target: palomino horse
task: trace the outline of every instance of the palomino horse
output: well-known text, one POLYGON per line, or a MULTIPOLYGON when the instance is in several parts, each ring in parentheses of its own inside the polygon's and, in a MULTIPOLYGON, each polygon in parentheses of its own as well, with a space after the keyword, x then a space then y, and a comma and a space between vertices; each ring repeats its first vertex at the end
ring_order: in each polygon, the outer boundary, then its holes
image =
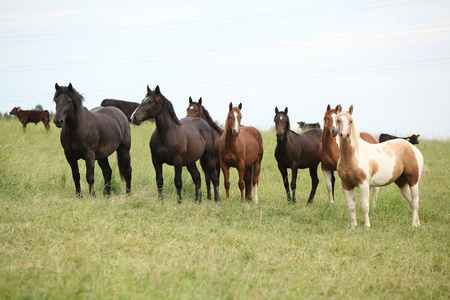
POLYGON ((361 190, 361 204, 365 219, 365 224, 366 228, 370 228, 369 215, 369 190, 371 186, 384 186, 395 182, 400 189, 402 195, 408 202, 412 210, 412 223, 413 227, 421 226, 418 215, 419 199, 419 184, 424 168, 423 156, 419 150, 408 142, 404 140, 393 140, 378 144, 370 144, 366 142, 359 137, 359 133, 352 116, 353 106, 351 106, 348 112, 339 110, 337 118, 338 132, 341 140, 340 151, 341 156, 338 162, 337 169, 347 201, 348 208, 351 216, 351 227, 355 228, 357 225, 355 209, 354 192, 354 188, 357 187, 361 190))
POLYGON ((284 111, 280 111, 275 106, 275 115, 274 120, 276 128, 277 145, 275 151, 275 157, 278 163, 278 168, 282 176, 287 196, 287 200, 291 202, 291 196, 289 188, 289 182, 287 170, 289 167, 292 171, 292 178, 291 182, 292 196, 292 202, 296 202, 295 196, 297 175, 298 169, 302 169, 309 168, 309 171, 312 183, 311 191, 307 202, 312 204, 319 180, 317 174, 317 168, 320 161, 318 155, 319 148, 322 134, 322 130, 317 128, 307 130, 299 134, 296 133, 290 129, 290 124, 288 116, 288 108, 286 107, 284 111))
POLYGON ((175 177, 174 182, 177 189, 178 199, 179 204, 182 200, 181 190, 182 186, 182 167, 186 166, 191 175, 195 185, 196 192, 195 201, 201 203, 201 177, 196 165, 196 161, 200 160, 201 165, 205 174, 205 178, 209 178, 213 182, 215 197, 216 201, 220 200, 218 188, 218 175, 215 166, 215 150, 213 136, 210 127, 203 119, 197 118, 186 118, 179 120, 175 113, 172 103, 161 94, 159 86, 153 91, 147 85, 147 93, 141 104, 135 111, 131 117, 134 124, 138 125, 142 122, 151 118, 155 118, 156 128, 153 133, 150 140, 150 146, 153 165, 156 173, 156 180, 158 191, 158 197, 163 200, 163 182, 162 165, 165 163, 174 166, 175 172, 175 177))
MULTIPOLYGON (((324 131, 323 129, 321 144, 319 150, 319 156, 321 163, 321 168, 325 176, 327 189, 329 196, 330 205, 334 203, 334 195, 335 179, 334 172, 337 168, 337 164, 340 156, 339 146, 340 142, 339 138, 336 138, 337 134, 337 127, 336 118, 338 114, 338 109, 342 106, 338 105, 334 110, 328 105, 324 117, 324 131)), ((365 141, 371 144, 378 144, 377 140, 371 135, 365 132, 360 132, 360 137, 365 141)), ((373 206, 375 206, 376 201, 379 191, 379 187, 373 187, 373 206)))
POLYGON ((75 185, 77 195, 81 194, 78 160, 83 158, 86 162, 86 178, 89 185, 89 192, 92 197, 95 197, 95 192, 93 188, 94 180, 94 170, 95 160, 97 160, 104 177, 104 186, 103 195, 110 195, 111 185, 111 177, 112 171, 107 158, 115 151, 117 152, 118 163, 120 175, 126 182, 126 193, 130 193, 131 189, 131 185, 132 169, 130 165, 130 156, 131 138, 130 127, 127 118, 123 112, 114 107, 98 107, 89 111, 82 105, 83 97, 73 88, 71 84, 67 87, 61 87, 55 83, 55 90, 54 101, 56 104, 56 114, 54 120, 55 125, 59 128, 62 128, 60 136, 61 143, 67 160, 72 170, 72 175, 75 185))
POLYGON ((234 107, 230 102, 229 109, 226 121, 224 134, 221 137, 219 150, 222 171, 224 175, 224 184, 226 191, 226 195, 228 202, 230 199, 229 190, 230 186, 229 175, 230 166, 238 169, 239 179, 238 185, 241 193, 241 202, 245 202, 244 189, 245 182, 246 197, 250 202, 253 198, 252 193, 252 185, 254 188, 254 202, 258 204, 257 188, 259 180, 259 175, 261 168, 261 163, 263 156, 263 141, 260 133, 256 128, 249 126, 240 126, 242 116, 241 114, 242 104, 240 103, 238 107, 234 107))
MULTIPOLYGON (((186 110, 187 112, 186 117, 197 118, 202 118, 208 123, 211 128, 213 134, 216 153, 216 167, 218 174, 218 178, 220 178, 220 166, 219 149, 220 139, 224 131, 224 130, 217 125, 213 120, 209 113, 206 109, 202 104, 202 98, 200 98, 198 102, 194 102, 190 96, 189 101, 189 105, 186 110)), ((211 199, 210 184, 210 180, 205 179, 207 188, 208 199, 211 199)))

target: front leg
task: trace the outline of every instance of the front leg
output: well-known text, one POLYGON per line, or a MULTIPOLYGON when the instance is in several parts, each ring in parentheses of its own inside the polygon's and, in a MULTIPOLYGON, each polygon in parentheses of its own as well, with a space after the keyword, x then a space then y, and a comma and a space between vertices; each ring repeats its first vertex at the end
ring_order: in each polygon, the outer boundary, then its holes
POLYGON ((309 171, 312 183, 312 186, 310 194, 308 201, 308 203, 312 203, 314 198, 319 181, 317 173, 317 170, 318 164, 315 165, 309 168, 309 171))
POLYGON ((370 228, 369 213, 369 203, 370 187, 368 183, 367 182, 365 183, 358 188, 360 188, 361 200, 361 207, 363 211, 365 219, 365 226, 368 230, 370 228))
POLYGON ((354 190, 353 188, 348 190, 343 188, 343 191, 345 195, 347 201, 348 211, 350 212, 351 220, 351 227, 352 229, 356 228, 357 224, 355 208, 354 194, 354 190))
POLYGON ((181 189, 182 191, 182 166, 180 165, 175 165, 174 168, 175 172, 174 183, 177 190, 178 198, 178 203, 181 204, 182 200, 181 189))
POLYGON ((112 170, 109 164, 108 158, 103 159, 97 161, 102 171, 104 179, 104 186, 103 195, 106 196, 110 196, 111 192, 111 182, 112 170))
POLYGON ((152 155, 152 162, 155 170, 156 176, 156 180, 158 195, 158 199, 162 201, 164 200, 163 191, 163 185, 164 179, 163 181, 162 163, 160 163, 156 157, 152 155))
POLYGON ((283 181, 283 185, 284 185, 287 197, 287 201, 289 202, 291 201, 291 197, 289 187, 289 182, 288 177, 287 168, 286 168, 282 166, 278 163, 278 168, 282 176, 283 181))
POLYGON ((230 167, 221 161, 221 167, 224 177, 224 185, 226 192, 226 197, 227 201, 230 201, 230 196, 229 191, 230 187, 229 174, 229 169, 230 167))
MULTIPOLYGON (((298 170, 297 166, 292 166, 291 170, 292 172, 291 186, 292 194, 292 202, 295 203, 296 201, 296 184, 298 172, 298 170)), ((309 201, 308 202, 309 204, 309 201)))
POLYGON ((66 153, 66 158, 71 168, 72 173, 72 177, 75 185, 76 191, 76 195, 79 197, 81 197, 80 175, 79 170, 78 164, 78 160, 74 159, 68 158, 66 153))
POLYGON ((245 186, 244 182, 245 166, 243 162, 241 165, 240 163, 237 169, 238 169, 238 178, 239 176, 238 182, 238 186, 240 190, 241 196, 241 202, 244 203, 245 203, 245 186))

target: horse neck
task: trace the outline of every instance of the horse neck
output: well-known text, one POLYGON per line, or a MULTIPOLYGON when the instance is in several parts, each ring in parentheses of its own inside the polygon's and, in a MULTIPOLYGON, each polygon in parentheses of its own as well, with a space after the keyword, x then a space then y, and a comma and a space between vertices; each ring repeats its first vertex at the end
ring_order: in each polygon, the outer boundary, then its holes
POLYGON ((76 130, 80 127, 86 127, 87 120, 90 114, 92 114, 89 110, 82 105, 81 100, 80 102, 76 102, 76 105, 72 107, 71 113, 67 116, 65 121, 66 127, 70 127, 72 130, 76 130))
POLYGON ((351 128, 351 135, 349 139, 345 142, 341 141, 340 144, 340 149, 341 159, 345 161, 352 161, 353 163, 355 156, 359 156, 360 142, 360 135, 359 131, 354 124, 355 123, 352 123, 351 128))
MULTIPOLYGON (((164 103, 162 106, 161 111, 160 113, 156 115, 155 119, 156 127, 158 131, 162 138, 163 137, 169 133, 173 131, 176 132, 176 129, 180 127, 182 125, 181 124, 172 107, 164 103)), ((167 102, 169 100, 163 99, 167 102)))
POLYGON ((338 145, 337 138, 332 136, 330 131, 328 127, 324 127, 322 135, 322 147, 325 149, 330 149, 334 145, 338 145))

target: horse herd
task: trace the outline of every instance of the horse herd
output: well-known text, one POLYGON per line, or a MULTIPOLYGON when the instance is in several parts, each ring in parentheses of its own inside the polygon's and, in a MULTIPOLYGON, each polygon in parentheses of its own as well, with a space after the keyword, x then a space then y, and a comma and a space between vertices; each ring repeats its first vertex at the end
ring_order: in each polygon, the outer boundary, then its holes
MULTIPOLYGON (((155 171, 159 199, 163 200, 163 164, 173 165, 175 172, 175 184, 178 196, 178 203, 182 203, 182 167, 185 166, 191 175, 195 186, 195 201, 199 203, 202 199, 201 186, 201 176, 195 162, 199 161, 205 177, 208 199, 212 199, 211 186, 212 182, 215 201, 219 201, 219 176, 222 169, 227 200, 230 201, 230 186, 229 171, 231 167, 238 170, 238 183, 242 202, 248 201, 259 202, 257 193, 263 155, 263 142, 260 132, 254 127, 241 125, 241 102, 237 107, 230 103, 224 129, 217 126, 203 105, 201 97, 197 103, 190 98, 186 118, 178 119, 172 104, 161 92, 158 85, 153 91, 147 85, 147 95, 128 118, 120 109, 111 106, 99 107, 89 110, 82 105, 83 97, 69 84, 66 88, 55 84, 54 101, 56 105, 55 126, 62 128, 60 138, 67 161, 71 167, 77 195, 81 195, 80 176, 77 161, 84 158, 86 165, 86 175, 90 195, 94 197, 94 164, 96 159, 102 171, 105 184, 102 194, 111 195, 111 168, 107 159, 113 152, 117 152, 120 175, 126 181, 126 193, 130 193, 132 172, 130 161, 131 138, 129 120, 138 125, 149 119, 155 119, 156 128, 150 139, 151 158, 155 171)), ((353 106, 347 112, 339 105, 332 109, 329 104, 324 116, 324 129, 315 128, 299 133, 291 131, 287 108, 280 110, 276 107, 274 120, 277 140, 275 155, 285 188, 288 201, 295 202, 297 170, 309 168, 312 184, 308 202, 312 204, 319 180, 316 172, 320 162, 325 175, 330 204, 334 203, 334 170, 339 173, 351 218, 351 228, 356 226, 354 187, 361 189, 361 204, 365 217, 365 226, 369 229, 369 188, 374 188, 374 204, 379 187, 395 182, 411 207, 414 227, 419 226, 418 207, 419 199, 418 186, 424 167, 422 155, 418 149, 402 138, 379 143, 369 133, 359 132, 352 118, 353 106), (289 186, 287 168, 292 169, 292 178, 289 186)))

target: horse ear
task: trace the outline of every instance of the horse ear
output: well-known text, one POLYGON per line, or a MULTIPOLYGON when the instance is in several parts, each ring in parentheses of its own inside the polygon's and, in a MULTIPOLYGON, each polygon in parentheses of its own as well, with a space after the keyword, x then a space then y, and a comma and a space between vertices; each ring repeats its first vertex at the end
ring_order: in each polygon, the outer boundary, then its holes
POLYGON ((147 93, 151 93, 151 90, 147 84, 147 93))
POLYGON ((335 111, 336 109, 337 111, 340 105, 336 105, 335 111))
POLYGON ((198 102, 200 106, 201 104, 202 106, 202 98, 200 97, 198 102))
POLYGON ((240 111, 242 108, 242 103, 240 103, 238 107, 240 111))
POLYGON ((56 82, 55 84, 55 89, 57 92, 60 88, 60 87, 56 82))
POLYGON ((353 105, 351 105, 349 109, 349 114, 351 115, 353 111, 353 105))
POLYGON ((276 106, 275 108, 275 114, 278 114, 279 112, 278 108, 276 106))
POLYGON ((233 107, 233 105, 231 101, 229 105, 229 110, 231 111, 233 107))
POLYGON ((189 97, 189 105, 191 105, 193 101, 191 97, 189 97))
POLYGON ((338 113, 342 112, 342 106, 339 104, 336 108, 336 109, 338 113))
POLYGON ((328 103, 327 110, 327 111, 331 109, 330 103, 329 105, 328 103))
POLYGON ((155 89, 155 93, 159 95, 161 94, 159 86, 157 85, 155 89))
POLYGON ((73 87, 71 83, 70 82, 68 88, 71 93, 73 91, 73 87))
POLYGON ((288 115, 288 107, 286 107, 284 111, 286 115, 287 113, 288 115))

